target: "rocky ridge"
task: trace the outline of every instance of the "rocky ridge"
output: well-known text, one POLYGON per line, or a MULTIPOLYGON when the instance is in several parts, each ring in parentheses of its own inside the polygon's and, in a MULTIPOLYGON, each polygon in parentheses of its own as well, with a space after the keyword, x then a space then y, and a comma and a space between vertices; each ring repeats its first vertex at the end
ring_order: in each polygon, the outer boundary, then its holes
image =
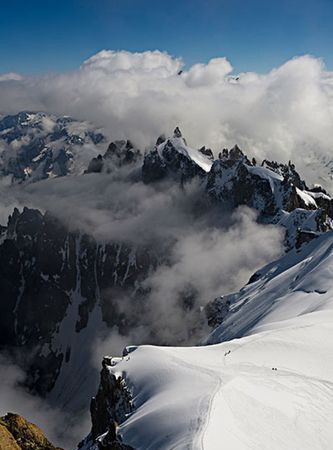
POLYGON ((97 157, 93 157, 84 173, 93 173, 110 172, 122 166, 134 164, 140 162, 142 159, 142 155, 139 149, 135 149, 130 141, 120 140, 112 141, 103 155, 99 154, 97 157))
POLYGON ((101 371, 99 388, 96 396, 91 399, 90 409, 92 425, 90 434, 79 444, 78 448, 82 450, 89 448, 94 448, 102 450, 133 450, 133 448, 123 443, 121 436, 118 432, 118 426, 125 421, 132 412, 134 408, 130 392, 125 381, 121 376, 117 376, 113 374, 111 369, 115 364, 115 360, 123 358, 104 357, 102 365, 103 367, 101 371))

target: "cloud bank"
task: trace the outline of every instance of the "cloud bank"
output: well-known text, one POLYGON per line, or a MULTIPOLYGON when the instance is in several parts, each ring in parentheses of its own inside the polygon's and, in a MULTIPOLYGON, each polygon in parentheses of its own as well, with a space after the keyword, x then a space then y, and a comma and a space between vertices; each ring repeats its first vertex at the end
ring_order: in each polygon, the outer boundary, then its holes
POLYGON ((236 142, 247 151, 259 158, 267 157, 285 161, 292 159, 304 167, 304 158, 312 151, 329 157, 333 146, 333 72, 327 72, 321 60, 308 55, 295 58, 265 74, 245 73, 232 76, 232 66, 226 58, 215 58, 204 64, 197 64, 185 69, 182 60, 158 51, 148 51, 141 53, 104 50, 85 61, 75 72, 22 78, 16 74, 0 75, 0 97, 1 113, 14 113, 20 110, 40 110, 61 114, 68 114, 80 119, 89 120, 105 128, 112 139, 128 137, 142 147, 156 139, 162 132, 168 133, 178 123, 192 146, 210 145, 216 152, 222 147, 231 146, 236 142))

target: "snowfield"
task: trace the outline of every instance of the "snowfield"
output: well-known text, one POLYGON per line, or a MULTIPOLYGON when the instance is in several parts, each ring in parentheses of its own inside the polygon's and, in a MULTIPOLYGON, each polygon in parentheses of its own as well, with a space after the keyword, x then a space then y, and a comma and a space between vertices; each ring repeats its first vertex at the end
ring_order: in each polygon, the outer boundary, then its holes
POLYGON ((138 450, 163 450, 180 449, 217 450, 221 449, 234 450, 250 449, 257 450, 328 450, 333 448, 333 251, 333 233, 329 232, 305 245, 300 252, 293 251, 261 270, 259 279, 234 295, 229 316, 207 340, 215 345, 187 348, 140 346, 109 370, 124 377, 132 392, 135 411, 118 429, 123 441, 138 450))

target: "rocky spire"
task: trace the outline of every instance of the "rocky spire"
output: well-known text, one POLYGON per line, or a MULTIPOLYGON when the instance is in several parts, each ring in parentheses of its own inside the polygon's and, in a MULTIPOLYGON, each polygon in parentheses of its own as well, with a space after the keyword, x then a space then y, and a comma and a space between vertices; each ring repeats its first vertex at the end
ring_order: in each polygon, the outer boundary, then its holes
POLYGON ((229 158, 233 160, 238 160, 243 158, 244 157, 244 153, 242 151, 238 146, 237 143, 231 150, 230 148, 229 154, 229 158))
POLYGON ((178 126, 177 126, 174 131, 174 137, 177 138, 181 138, 182 136, 182 134, 178 126))
POLYGON ((156 144, 157 146, 161 144, 166 141, 166 136, 163 134, 161 134, 158 138, 156 142, 156 144))
POLYGON ((214 156, 212 150, 204 146, 199 149, 199 152, 208 157, 208 159, 209 159, 213 161, 214 160, 214 156))

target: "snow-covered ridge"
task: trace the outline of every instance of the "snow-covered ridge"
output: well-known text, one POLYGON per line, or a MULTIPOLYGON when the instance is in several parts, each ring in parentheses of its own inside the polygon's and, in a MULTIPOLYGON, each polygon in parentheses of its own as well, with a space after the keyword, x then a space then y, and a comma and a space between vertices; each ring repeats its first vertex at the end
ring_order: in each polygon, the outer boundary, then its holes
POLYGON ((111 372, 124 378, 132 393, 134 412, 117 428, 123 442, 139 450, 162 450, 191 448, 201 450, 220 450, 222 445, 229 450, 257 449, 290 450, 294 449, 329 450, 333 439, 333 430, 330 422, 333 412, 333 296, 333 233, 329 232, 303 247, 301 252, 294 251, 258 272, 259 278, 230 299, 230 314, 208 340, 216 345, 191 348, 141 346, 110 368, 111 372))

